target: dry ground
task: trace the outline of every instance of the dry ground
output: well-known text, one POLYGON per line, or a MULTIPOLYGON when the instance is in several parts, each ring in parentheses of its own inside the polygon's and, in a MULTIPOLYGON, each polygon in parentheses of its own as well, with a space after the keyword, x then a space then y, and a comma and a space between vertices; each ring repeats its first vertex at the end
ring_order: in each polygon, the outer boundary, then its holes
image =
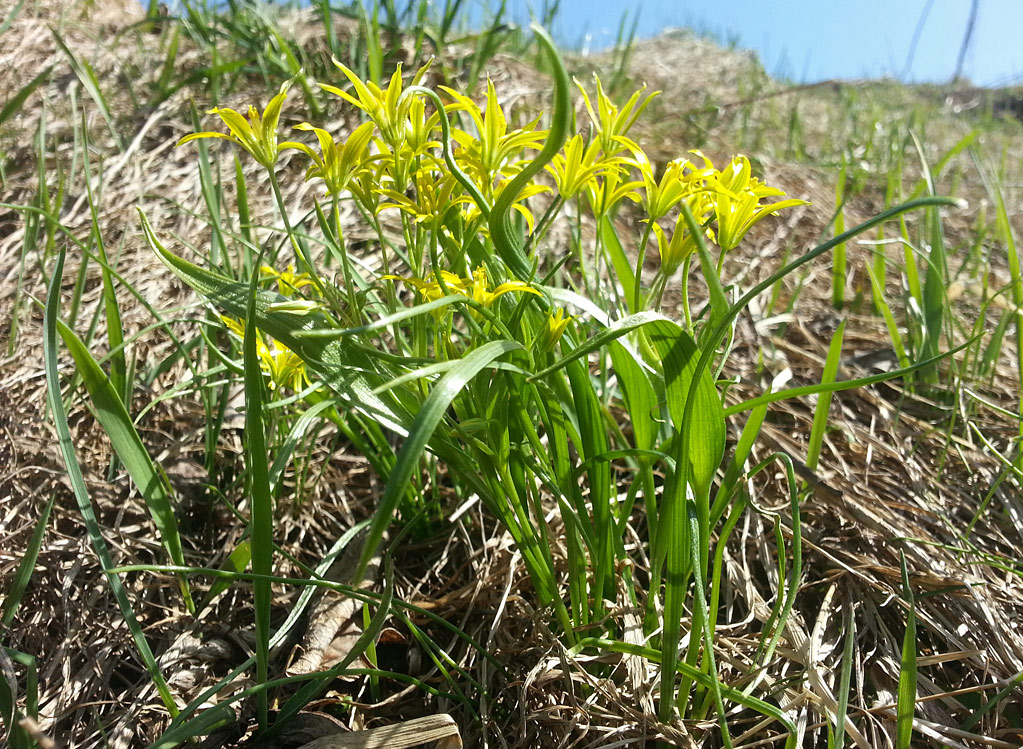
MULTIPOLYGON (((782 704, 814 732, 834 697, 844 635, 852 618, 857 628, 850 710, 866 746, 884 747, 891 741, 905 611, 900 600, 900 554, 905 554, 918 605, 920 672, 917 737, 921 745, 1020 747, 1023 698, 1014 693, 965 736, 946 732, 1023 669, 1023 587, 1019 558, 1023 503, 1011 479, 988 494, 1002 468, 964 425, 965 402, 924 400, 891 385, 838 394, 815 488, 802 505, 804 571, 799 598, 768 679, 782 704), (977 514, 967 553, 961 535, 977 514)), ((143 746, 166 724, 83 530, 45 408, 39 306, 53 254, 38 246, 24 253, 24 214, 0 207, 0 320, 4 320, 0 374, 0 589, 6 590, 45 502, 57 499, 30 589, 2 644, 37 657, 40 677, 40 730, 62 746, 143 746)), ((27 205, 38 191, 35 144, 45 103, 46 170, 52 186, 67 174, 61 222, 80 237, 88 233, 89 214, 80 165, 70 164, 79 127, 68 102, 84 107, 94 170, 102 169, 101 226, 121 274, 158 310, 178 308, 179 330, 190 331, 203 313, 193 296, 173 281, 141 241, 134 205, 144 205, 158 233, 183 252, 209 241, 193 152, 173 147, 189 131, 189 96, 204 107, 202 86, 185 88, 154 111, 134 110, 123 77, 143 88, 160 73, 150 37, 132 32, 110 43, 127 10, 30 2, 0 44, 0 90, 11 93, 46 65, 60 71, 0 134, 6 158, 2 200, 27 205), (71 50, 90 61, 109 96, 121 130, 135 134, 120 152, 54 39, 50 25, 60 28, 71 50)), ((509 539, 487 517, 472 517, 471 527, 398 552, 396 594, 451 620, 488 647, 508 671, 500 675, 473 651, 436 628, 429 629, 492 694, 479 723, 460 715, 465 743, 528 747, 632 745, 663 734, 682 746, 715 746, 713 726, 661 727, 649 716, 651 672, 593 680, 579 663, 569 662, 532 603, 528 580, 509 539)), ((741 120, 784 116, 799 95, 810 152, 834 134, 839 88, 786 93, 745 53, 728 53, 692 36, 673 34, 638 45, 630 61, 631 77, 663 91, 641 136, 664 159, 698 146, 716 157, 740 147, 741 120)), ((225 594, 196 624, 182 613, 168 578, 138 574, 124 577, 137 611, 179 697, 186 701, 239 660, 248 647, 249 605, 244 590, 225 594)), ((829 268, 824 262, 805 274, 795 315, 767 317, 765 299, 743 318, 728 375, 737 379, 729 398, 751 397, 779 376, 798 384, 817 382, 837 316, 830 304, 829 268)), ((756 512, 747 513, 725 554, 727 589, 720 621, 719 662, 725 682, 740 682, 766 617, 779 571, 773 528, 790 514, 780 473, 752 483, 756 512)), ((277 535, 282 546, 306 561, 317 561, 345 530, 372 511, 378 480, 362 459, 327 433, 310 458, 323 477, 284 501, 277 535)), ((184 526, 197 564, 214 565, 239 532, 237 524, 203 505, 202 411, 193 394, 186 391, 149 412, 141 422, 144 438, 179 492, 184 526)), ((792 163, 767 148, 758 155, 767 180, 814 204, 761 226, 727 269, 746 288, 776 269, 783 253, 809 250, 826 231, 834 201, 835 165, 792 163)), ((156 561, 160 552, 144 508, 123 477, 107 482, 108 447, 86 409, 80 404, 71 420, 97 512, 118 563, 156 561)), ((374 705, 362 681, 336 685, 356 702, 348 723, 356 728, 452 709, 449 701, 388 685, 384 704, 374 705)), ((773 406, 756 456, 781 450, 800 460, 810 428, 813 403, 797 401, 773 406)), ((882 324, 865 309, 850 317, 842 377, 863 376, 889 347, 882 324)), ((503 98, 540 107, 550 84, 520 61, 498 55, 489 70, 503 98)), ((978 179, 964 171, 960 191, 970 206, 948 214, 949 246, 965 247, 985 197, 978 179)), ((1009 341, 993 381, 963 384, 1008 409, 1017 408, 1018 382, 1009 341)), ((1006 452, 1015 432, 997 413, 970 408, 971 418, 1006 452)), ((396 670, 427 674, 404 633, 395 630, 390 654, 396 670)), ((162 332, 148 332, 135 344, 139 362, 156 362, 171 349, 162 332)), ((847 207, 847 226, 878 208, 884 191, 868 188, 847 207)), ((137 390, 136 410, 176 383, 178 367, 137 390)), ((298 165, 285 163, 281 172, 289 202, 297 206, 306 189, 298 165)), ((241 429, 230 422, 220 446, 224 465, 239 461, 241 429)), ((146 311, 124 298, 125 325, 133 333, 152 323, 146 311)), ((1023 143, 1019 128, 1008 123, 995 137, 1019 160, 1023 143)), ((99 275, 92 265, 81 320, 88 320, 99 298, 99 275)), ((746 746, 758 738, 756 724, 743 714, 733 724, 746 746)), ((250 195, 255 216, 272 216, 270 195, 250 195)), ((284 121, 306 119, 299 96, 289 98, 284 121)), ((317 45, 316 27, 298 18, 294 33, 317 45)), ((184 48, 177 63, 182 70, 198 65, 197 51, 184 48)), ((330 128, 351 124, 351 114, 334 109, 330 128)), ((256 90, 238 97, 237 108, 269 95, 256 90)), ((1021 206, 1015 189, 1008 208, 1019 228, 1021 206)), ((850 266, 861 263, 868 249, 850 246, 850 266)), ((295 592, 280 589, 279 612, 286 612, 295 592)), ((608 59, 591 58, 574 64, 604 70, 608 59)), ((967 287, 960 304, 965 319, 974 301, 967 287)), ((949 134, 965 125, 948 109, 949 134)), ((213 149, 230 175, 230 152, 213 149)), ((1005 282, 1004 263, 992 259, 993 272, 1005 282)))

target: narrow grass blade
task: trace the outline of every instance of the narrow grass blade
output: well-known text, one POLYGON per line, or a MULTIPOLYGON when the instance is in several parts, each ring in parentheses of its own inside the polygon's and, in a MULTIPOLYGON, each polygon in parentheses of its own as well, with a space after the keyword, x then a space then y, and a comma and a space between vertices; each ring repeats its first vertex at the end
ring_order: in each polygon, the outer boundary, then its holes
MULTIPOLYGON (((926 234, 930 249, 927 258, 927 268, 923 289, 924 340, 920 352, 921 358, 929 359, 937 355, 943 330, 947 304, 946 295, 948 276, 944 233, 939 212, 936 206, 925 208, 925 218, 926 234)), ((913 133, 913 139, 919 154, 927 195, 932 196, 936 195, 931 172, 926 162, 923 147, 913 133)), ((925 382, 936 384, 938 380, 938 372, 936 366, 927 368, 921 373, 925 382)))
MULTIPOLYGON (((114 390, 113 385, 77 335, 61 321, 55 320, 56 327, 73 358, 79 375, 85 385, 95 409, 97 419, 108 437, 115 452, 142 496, 162 542, 173 564, 184 566, 185 562, 169 485, 162 471, 151 459, 120 397, 114 390)), ((180 578, 182 594, 189 611, 194 613, 194 606, 186 579, 180 578)))
MULTIPOLYGON (((703 631, 704 643, 704 655, 709 673, 712 693, 717 710, 723 744, 727 749, 731 749, 732 745, 723 703, 720 682, 718 678, 714 652, 714 637, 709 625, 711 617, 707 607, 703 563, 698 545, 694 544, 692 548, 695 585, 695 604, 701 614, 695 618, 703 622, 703 631)), ((686 510, 691 538, 699 538, 701 533, 699 513, 695 502, 688 500, 686 510)))
POLYGON ((500 340, 487 343, 467 355, 441 378, 421 405, 392 471, 371 523, 359 564, 353 577, 355 581, 361 580, 371 559, 375 554, 400 500, 404 494, 427 444, 451 403, 466 384, 493 361, 508 352, 521 349, 522 345, 514 341, 500 340))
MULTIPOLYGON (((21 716, 21 711, 17 708, 18 697, 17 682, 14 678, 13 656, 19 652, 8 648, 0 648, 0 728, 6 729, 7 746, 11 749, 30 749, 34 744, 23 727, 19 723, 21 716)), ((0 732, 0 738, 4 738, 4 733, 0 732)))
POLYGON ((952 356, 974 344, 977 339, 972 338, 959 346, 933 358, 919 362, 909 367, 851 380, 842 380, 831 383, 797 387, 775 392, 771 392, 727 407, 724 411, 725 417, 765 404, 800 396, 817 394, 825 392, 835 392, 858 388, 897 378, 904 377, 952 356))
POLYGON ((52 66, 47 68, 40 73, 14 95, 0 110, 0 126, 16 115, 21 109, 23 105, 30 95, 43 83, 47 80, 53 69, 52 66))
POLYGON ((835 716, 834 745, 838 749, 842 749, 844 745, 851 679, 855 654, 856 635, 854 610, 851 605, 846 608, 844 630, 844 642, 842 664, 839 680, 837 696, 838 700, 838 708, 835 716))
POLYGON ((57 495, 53 494, 44 507, 43 511, 35 527, 4 600, 2 615, 0 619, 0 627, 9 628, 12 622, 33 574, 38 555, 42 545, 50 514, 57 495))
MULTIPOLYGON (((706 230, 698 224, 687 201, 683 200, 679 204, 690 235, 695 240, 705 283, 707 287, 710 300, 710 316, 706 324, 708 330, 713 330, 719 321, 723 319, 727 313, 729 305, 720 280, 716 264, 711 256, 704 235, 706 230)), ((709 345, 716 345, 715 341, 709 345)))
MULTIPOLYGON (((258 272, 253 272, 249 285, 249 299, 245 322, 243 346, 244 359, 245 429, 245 447, 247 488, 250 499, 250 519, 251 563, 253 572, 264 577, 254 581, 256 683, 263 686, 268 680, 269 647, 272 594, 269 576, 272 572, 273 550, 273 501, 271 492, 265 430, 263 420, 263 390, 265 386, 257 345, 256 304, 258 272)), ((261 690, 257 697, 257 718, 261 732, 268 728, 268 702, 266 692, 261 690)))
MULTIPOLYGON (((89 538, 104 571, 112 569, 113 565, 90 500, 86 484, 76 457, 61 393, 57 362, 57 314, 65 256, 65 251, 60 249, 52 274, 46 302, 44 337, 43 341, 48 400, 58 436, 58 442, 89 538)), ((119 578, 109 574, 108 579, 115 598, 141 658, 165 706, 172 716, 177 715, 178 708, 163 677, 140 624, 135 616, 126 592, 119 578)))
POLYGON ((90 147, 87 124, 83 111, 82 128, 84 146, 82 150, 85 182, 91 222, 91 237, 101 261, 101 273, 103 289, 103 307, 106 319, 108 345, 111 352, 110 363, 110 381, 114 391, 120 396, 127 407, 131 405, 131 394, 128 389, 126 358, 124 348, 124 331, 100 221, 96 195, 93 189, 91 162, 89 156, 90 147))
MULTIPOLYGON (((875 307, 881 312, 900 367, 907 368, 910 364, 903 341, 890 306, 885 297, 881 278, 877 275, 877 270, 869 264, 865 265, 872 287, 875 307)), ((911 380, 907 378, 907 382, 911 384, 911 380)))
POLYGON ((123 153, 125 149, 124 141, 117 131, 112 114, 102 90, 98 77, 92 67, 87 60, 78 58, 66 44, 64 40, 57 30, 51 26, 50 30, 58 46, 68 59, 71 67, 98 108, 105 122, 119 149, 123 153))
MULTIPOLYGON (((222 569, 239 573, 244 571, 251 561, 251 544, 249 539, 244 539, 238 543, 229 555, 222 569)), ((197 607, 197 611, 201 611, 209 605, 219 595, 229 588, 233 582, 231 577, 217 577, 203 599, 197 607)))
POLYGON ((711 511, 711 524, 716 525, 725 511, 726 504, 730 499, 742 478, 746 462, 758 437, 767 413, 767 404, 763 404, 753 409, 745 424, 733 451, 733 455, 726 468, 711 511))
MULTIPOLYGON (((819 394, 815 409, 810 437, 808 442, 806 464, 811 471, 816 470, 820 453, 828 423, 829 411, 834 391, 826 390, 819 394)), ((839 369, 844 332, 847 320, 843 319, 832 337, 824 367, 821 384, 829 385, 835 381, 839 369)))
MULTIPOLYGON (((835 246, 832 264, 832 305, 840 311, 844 306, 847 277, 846 244, 842 242, 835 246)), ((836 187, 836 194, 835 215, 833 223, 833 230, 836 235, 844 234, 845 228, 844 207, 846 198, 845 193, 847 185, 847 160, 843 154, 841 167, 836 187)))
POLYGON ((900 554, 901 559, 902 591, 904 600, 908 603, 906 627, 901 655, 896 714, 896 749, 911 749, 914 717, 917 695, 917 674, 915 601, 910 585, 908 572, 904 554, 900 554))

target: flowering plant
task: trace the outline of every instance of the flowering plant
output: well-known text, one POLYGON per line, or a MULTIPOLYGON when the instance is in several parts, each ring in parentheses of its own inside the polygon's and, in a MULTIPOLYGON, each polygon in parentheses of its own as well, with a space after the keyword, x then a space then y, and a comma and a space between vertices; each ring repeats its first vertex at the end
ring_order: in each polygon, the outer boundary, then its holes
POLYGON ((734 319, 751 300, 781 276, 835 246, 823 244, 738 298, 727 286, 725 259, 760 221, 804 202, 754 178, 749 158, 737 154, 721 168, 696 150, 655 168, 636 135, 642 113, 657 95, 640 88, 619 108, 597 80, 593 99, 580 84, 592 135, 574 134, 569 78, 547 35, 535 30, 555 69, 554 110, 515 129, 490 80, 482 105, 448 87, 428 88, 429 63, 405 82, 399 67, 382 90, 336 60, 348 86, 321 86, 369 118, 344 139, 304 121, 294 129, 315 135, 318 147, 300 142, 276 143, 286 84, 260 117, 253 108, 248 120, 218 109, 230 133, 198 133, 181 140, 217 136, 243 147, 267 170, 298 265, 264 270, 278 290, 243 287, 168 252, 144 221, 147 238, 169 266, 225 312, 225 325, 245 336, 239 318, 260 331, 256 354, 273 387, 299 389, 308 377, 324 384, 306 399, 317 412, 329 405, 332 419, 387 479, 355 577, 360 579, 393 519, 442 523, 445 502, 481 502, 513 538, 542 605, 550 607, 566 645, 631 652, 657 661, 662 673, 661 720, 687 708, 694 683, 713 696, 723 721, 723 695, 784 723, 782 712, 761 700, 716 684, 712 642, 721 569, 711 564, 713 545, 724 543, 745 505, 732 501, 752 441, 744 441, 731 458, 737 469, 717 478, 725 450, 725 414, 714 374, 724 363, 734 319), (309 212, 317 221, 301 233, 288 222, 274 168, 285 149, 310 159, 305 179, 323 184, 309 212), (376 240, 371 253, 355 253, 347 246, 340 205, 349 200, 376 240), (650 647, 627 646, 619 611, 638 606, 650 647), (690 278, 697 269, 706 287, 707 308, 694 316, 690 308, 690 278), (627 544, 623 530, 632 516, 642 516, 647 537, 627 544), (568 226, 569 252, 557 253, 554 226, 568 226), (694 633, 680 661, 681 623, 687 615, 694 633), (422 463, 444 466, 445 482, 429 481, 422 463), (317 262, 308 251, 309 235, 323 243, 325 258, 317 262), (650 244, 659 250, 654 277, 644 271, 650 244), (341 280, 321 275, 331 258, 341 266, 341 280), (678 307, 666 305, 667 289, 677 290, 678 307), (583 231, 583 215, 592 219, 595 232, 583 231), (570 571, 565 582, 555 546, 570 571), (397 450, 388 432, 404 438, 397 450), (643 582, 632 572, 645 565, 643 582))

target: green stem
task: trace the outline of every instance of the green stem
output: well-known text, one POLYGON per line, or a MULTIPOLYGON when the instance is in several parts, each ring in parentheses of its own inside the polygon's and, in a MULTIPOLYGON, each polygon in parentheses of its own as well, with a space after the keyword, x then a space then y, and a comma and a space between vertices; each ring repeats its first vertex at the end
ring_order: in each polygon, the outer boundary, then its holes
POLYGON ((323 299, 329 299, 328 294, 308 255, 296 239, 295 233, 291 225, 281 192, 279 182, 273 170, 269 169, 271 187, 288 236, 297 259, 304 272, 308 273, 315 287, 323 299))
POLYGON ((642 239, 638 248, 638 253, 633 292, 633 312, 637 313, 642 311, 642 273, 645 257, 646 248, 652 231, 653 220, 649 220, 643 234, 642 239))
POLYGON ((352 319, 356 325, 362 323, 362 316, 354 286, 351 264, 346 248, 340 219, 338 194, 334 193, 332 197, 332 219, 334 224, 335 236, 342 258, 342 270, 347 294, 352 312, 352 319))

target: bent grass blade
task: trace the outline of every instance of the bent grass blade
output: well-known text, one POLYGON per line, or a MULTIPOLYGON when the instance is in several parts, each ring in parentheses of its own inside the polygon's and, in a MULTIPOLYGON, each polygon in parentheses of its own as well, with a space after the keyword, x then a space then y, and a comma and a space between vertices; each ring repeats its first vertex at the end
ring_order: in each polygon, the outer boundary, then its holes
MULTIPOLYGON (((102 535, 82 472, 76 456, 61 393, 57 362, 57 348, 58 310, 65 255, 61 248, 52 273, 45 309, 44 354, 48 400, 58 437, 58 444, 66 465, 69 480, 78 503, 81 516, 101 566, 105 572, 114 568, 106 542, 102 535)), ((117 575, 107 574, 111 589, 140 656, 168 712, 173 716, 178 715, 178 708, 158 665, 140 624, 133 611, 126 591, 117 575)))

